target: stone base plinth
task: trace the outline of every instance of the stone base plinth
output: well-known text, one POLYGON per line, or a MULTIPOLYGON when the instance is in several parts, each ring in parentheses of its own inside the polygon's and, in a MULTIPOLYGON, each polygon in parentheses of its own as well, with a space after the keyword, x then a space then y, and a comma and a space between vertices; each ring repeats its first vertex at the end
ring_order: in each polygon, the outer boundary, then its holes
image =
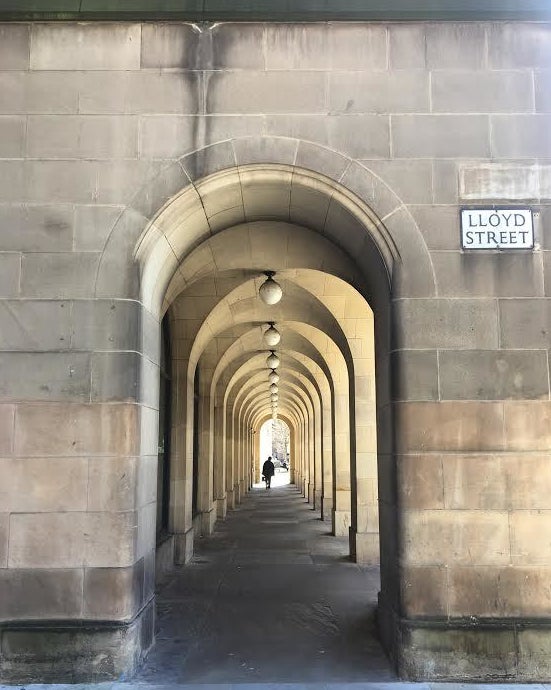
POLYGON ((216 499, 216 508, 217 518, 223 520, 225 519, 227 515, 228 505, 228 501, 226 496, 222 498, 216 499))
POLYGON ((81 621, 64 623, 43 621, 35 624, 0 624, 0 641, 2 653, 0 657, 0 683, 20 684, 39 683, 80 683, 121 680, 132 676, 154 642, 154 600, 151 600, 133 621, 121 623, 97 623, 81 621))
POLYGON ((193 527, 184 533, 178 533, 174 534, 174 560, 175 564, 180 565, 186 564, 192 559, 193 555, 194 530, 193 527))
POLYGON ((200 520, 201 536, 209 536, 214 532, 214 528, 216 520, 216 512, 214 508, 207 511, 203 511, 200 515, 200 520))
POLYGON ((332 498, 328 498, 322 495, 320 504, 320 508, 322 520, 331 520, 333 505, 332 498))
POLYGON ((359 564, 368 566, 380 564, 379 533, 358 533, 353 527, 349 527, 349 531, 350 551, 351 559, 359 564))
POLYGON ((314 496, 313 507, 321 513, 322 499, 322 491, 320 490, 314 490, 314 496))
POLYGON ((349 531, 351 520, 351 515, 350 511, 344 511, 332 510, 332 533, 336 536, 349 536, 349 531))
POLYGON ((156 581, 162 578, 174 569, 175 562, 174 551, 174 535, 167 535, 164 539, 157 544, 155 555, 155 565, 156 581))
POLYGON ((235 509, 236 503, 235 493, 233 489, 228 489, 227 492, 226 500, 227 504, 227 510, 231 510, 235 509))
POLYGON ((452 621, 402 621, 399 627, 400 633, 396 653, 398 672, 403 679, 415 681, 427 681, 545 683, 551 682, 551 621, 538 622, 518 619, 476 619, 476 622, 462 620, 452 621))

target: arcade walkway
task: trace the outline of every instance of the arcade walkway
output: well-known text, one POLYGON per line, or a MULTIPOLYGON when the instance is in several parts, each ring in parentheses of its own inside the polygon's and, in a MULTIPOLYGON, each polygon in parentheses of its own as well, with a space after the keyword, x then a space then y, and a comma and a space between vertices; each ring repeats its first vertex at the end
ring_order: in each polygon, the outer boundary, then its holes
POLYGON ((286 683, 392 681, 395 677, 375 637, 374 611, 378 589, 378 571, 372 568, 362 568, 348 561, 346 540, 328 535, 329 524, 319 520, 294 486, 283 486, 270 489, 254 489, 224 523, 218 523, 215 534, 198 545, 194 562, 171 575, 160 590, 158 598, 157 644, 134 682, 158 685, 188 683, 286 683))

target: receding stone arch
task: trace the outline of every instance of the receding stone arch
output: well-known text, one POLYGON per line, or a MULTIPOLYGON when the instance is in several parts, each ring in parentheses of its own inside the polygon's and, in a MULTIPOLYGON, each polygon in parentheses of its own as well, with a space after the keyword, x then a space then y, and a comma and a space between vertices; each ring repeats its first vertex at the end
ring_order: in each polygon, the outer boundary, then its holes
MULTIPOLYGON (((113 270, 112 249, 133 238, 139 273, 138 284, 122 276, 119 281, 124 296, 139 299, 143 307, 144 341, 148 331, 153 332, 168 308, 172 313, 181 293, 192 295, 203 279, 225 280, 224 294, 216 293, 208 311, 213 313, 232 291, 248 281, 251 301, 255 299, 264 269, 276 270, 307 293, 308 270, 332 276, 355 289, 376 313, 377 401, 383 419, 391 422, 377 427, 385 460, 385 485, 392 485, 392 418, 390 400, 391 301, 402 296, 429 297, 436 293, 430 256, 418 228, 400 200, 367 167, 349 160, 337 176, 324 167, 309 169, 302 154, 316 149, 297 141, 296 158, 291 161, 238 160, 233 141, 204 152, 202 169, 199 156, 194 157, 194 171, 185 167, 191 160, 178 162, 179 167, 165 170, 165 185, 152 184, 149 197, 122 214, 107 243, 98 270, 97 295, 113 270), (226 238, 231 235, 248 239, 233 248, 226 238), (284 252, 276 251, 282 238, 286 238, 284 252)), ((253 445, 252 422, 269 411, 259 404, 236 418, 227 409, 223 420, 218 419, 219 439, 212 443, 212 454, 225 448, 228 461, 235 469, 217 480, 218 489, 226 489, 215 499, 231 503, 231 490, 246 491, 242 452, 249 453, 253 445)), ((329 386, 348 378, 350 405, 355 405, 358 383, 350 367, 355 363, 348 324, 343 327, 329 308, 336 327, 325 325, 320 331, 343 332, 338 347, 332 352, 328 340, 316 335, 316 347, 329 371, 341 372, 329 378, 329 386), (343 357, 349 370, 345 376, 337 359, 343 357)), ((174 501, 174 516, 181 520, 176 531, 178 561, 189 559, 193 535, 187 514, 191 481, 184 471, 174 476, 178 491, 185 497, 174 501)), ((181 398, 190 400, 194 392, 190 373, 212 341, 224 335, 207 316, 203 342, 196 341, 197 332, 190 333, 190 353, 195 345, 192 361, 188 361, 181 398)), ((289 398, 287 413, 295 425, 295 446, 303 464, 308 462, 308 423, 315 415, 296 399, 289 398)), ((387 556, 383 557, 382 576, 397 568, 397 525, 384 515, 387 556)), ((213 382, 216 375, 214 414, 220 381, 227 394, 232 377, 226 378, 227 366, 217 372, 215 345, 207 354, 213 382)), ((191 453, 190 438, 186 438, 186 422, 180 422, 174 449, 181 468, 191 453)), ((247 323, 264 321, 264 315, 254 320, 250 314, 242 320, 231 318, 225 322, 239 341, 245 334, 247 323)), ((241 346, 244 357, 256 337, 249 333, 230 355, 228 346, 222 355, 228 366, 241 346)), ((293 331, 296 342, 309 336, 304 317, 298 310, 291 320, 300 325, 293 331)), ((350 456, 355 458, 359 432, 356 427, 350 441, 350 456)), ((333 463, 334 496, 338 496, 339 472, 333 463)), ((337 153, 322 151, 326 162, 342 160, 337 153)), ((337 458, 341 450, 338 433, 331 452, 337 458)), ((357 415, 357 408, 350 407, 347 416, 357 415)), ((260 142, 250 141, 249 152, 260 142)), ((317 415, 321 427, 321 405, 317 415)), ((334 395, 334 407, 340 403, 334 395)))

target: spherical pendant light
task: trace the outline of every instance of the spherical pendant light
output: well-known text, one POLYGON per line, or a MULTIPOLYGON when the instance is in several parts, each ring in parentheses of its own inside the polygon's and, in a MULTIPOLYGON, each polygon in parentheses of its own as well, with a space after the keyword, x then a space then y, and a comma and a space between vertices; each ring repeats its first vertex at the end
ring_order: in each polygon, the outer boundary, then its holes
POLYGON ((279 343, 281 339, 281 335, 279 331, 275 328, 273 322, 270 322, 268 329, 263 334, 264 341, 269 348, 273 348, 279 343))
POLYGON ((270 384, 275 384, 279 382, 280 378, 278 374, 274 371, 271 372, 269 376, 269 380, 268 378, 270 384))
POLYGON ((278 392, 278 388, 277 384, 271 384, 270 387, 270 392, 273 394, 277 394, 278 392))
POLYGON ((277 402, 278 400, 278 394, 272 394, 271 397, 271 401, 273 402, 277 402))
POLYGON ((276 369, 280 364, 280 360, 273 350, 272 350, 266 361, 268 368, 272 369, 276 369))
POLYGON ((268 305, 273 305, 278 303, 281 299, 283 293, 280 285, 271 277, 276 274, 272 271, 266 271, 267 280, 259 287, 259 295, 263 302, 268 305))

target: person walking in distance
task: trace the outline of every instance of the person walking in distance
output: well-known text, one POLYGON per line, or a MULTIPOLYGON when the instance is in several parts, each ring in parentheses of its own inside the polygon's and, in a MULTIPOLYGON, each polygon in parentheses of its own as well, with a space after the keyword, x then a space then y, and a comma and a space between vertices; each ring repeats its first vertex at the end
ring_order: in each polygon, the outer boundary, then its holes
POLYGON ((263 465, 262 472, 263 479, 266 484, 266 489, 269 489, 271 486, 271 481, 272 477, 275 473, 275 466, 272 460, 270 455, 263 465))

